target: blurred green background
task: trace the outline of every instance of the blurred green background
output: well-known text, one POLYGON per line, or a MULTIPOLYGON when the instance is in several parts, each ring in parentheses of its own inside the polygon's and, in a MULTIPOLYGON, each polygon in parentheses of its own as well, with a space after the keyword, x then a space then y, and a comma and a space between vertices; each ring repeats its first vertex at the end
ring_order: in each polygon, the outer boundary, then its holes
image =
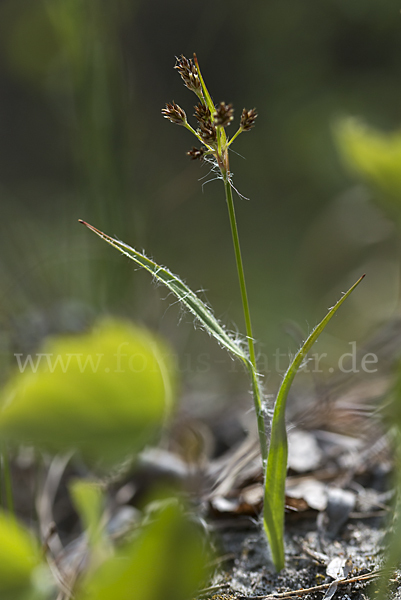
MULTIPOLYGON (((174 100, 191 116, 196 97, 184 88, 174 67, 176 55, 197 53, 205 80, 215 101, 233 102, 238 120, 242 107, 257 107, 259 115, 255 129, 239 138, 230 157, 236 188, 250 200, 235 198, 255 334, 266 357, 279 348, 285 353, 297 346, 286 331, 286 321, 295 321, 305 332, 311 329, 342 294, 364 271, 369 276, 342 309, 318 347, 327 353, 327 343, 349 352, 348 341, 364 339, 396 311, 398 299, 398 238, 395 228, 374 202, 376 192, 349 175, 337 152, 332 130, 337 118, 349 115, 361 116, 374 126, 390 131, 398 128, 401 118, 401 15, 396 2, 371 0, 256 0, 251 3, 177 0, 174 4, 152 0, 0 0, 0 276, 1 354, 4 367, 13 363, 13 352, 30 352, 47 333, 83 328, 96 314, 121 314, 152 327, 167 337, 180 358, 183 377, 189 387, 233 391, 247 387, 246 375, 230 376, 231 360, 204 335, 192 330, 191 318, 170 305, 166 290, 152 286, 148 277, 78 224, 79 217, 147 253, 185 279, 194 290, 202 289, 217 315, 232 329, 244 327, 222 182, 208 182, 208 166, 190 161, 184 154, 194 144, 189 133, 163 119, 160 112, 165 103, 174 100)), ((276 379, 267 362, 268 385, 275 389, 276 379)))

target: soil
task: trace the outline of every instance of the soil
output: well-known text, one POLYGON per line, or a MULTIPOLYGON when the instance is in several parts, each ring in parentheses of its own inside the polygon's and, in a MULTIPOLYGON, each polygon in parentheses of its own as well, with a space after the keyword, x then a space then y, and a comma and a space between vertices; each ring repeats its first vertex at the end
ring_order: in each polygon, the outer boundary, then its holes
MULTIPOLYGON (((348 600, 364 600, 374 592, 375 579, 355 580, 355 578, 377 571, 382 564, 386 535, 382 524, 376 519, 365 520, 355 519, 346 524, 341 533, 336 539, 322 542, 315 519, 304 519, 286 524, 285 546, 286 550, 286 566, 279 574, 275 573, 268 551, 266 541, 260 524, 242 521, 242 524, 225 523, 224 527, 218 526, 218 537, 221 556, 226 557, 216 574, 211 585, 217 586, 200 597, 218 600, 227 600, 235 598, 248 599, 281 594, 281 597, 293 597, 288 592, 327 585, 326 587, 301 595, 306 599, 319 599, 324 597, 334 579, 326 574, 327 565, 335 558, 352 560, 352 566, 347 579, 353 579, 352 583, 339 583, 333 598, 342 598, 348 600)), ((401 584, 395 575, 389 583, 388 598, 401 598, 401 584)))

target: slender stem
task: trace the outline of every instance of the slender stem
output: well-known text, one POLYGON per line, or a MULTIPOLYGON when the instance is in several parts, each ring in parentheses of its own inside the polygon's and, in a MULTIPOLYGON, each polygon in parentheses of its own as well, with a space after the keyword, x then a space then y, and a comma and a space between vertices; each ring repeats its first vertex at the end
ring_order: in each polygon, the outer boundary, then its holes
POLYGON ((225 191, 235 255, 239 283, 242 301, 249 352, 249 358, 253 369, 252 378, 253 394, 257 419, 258 430, 263 461, 267 460, 267 444, 265 427, 262 408, 261 396, 259 386, 257 379, 257 371, 256 360, 252 328, 243 263, 242 258, 237 225, 231 186, 230 183, 228 173, 224 176, 225 191))
POLYGON ((227 149, 229 147, 242 131, 243 131, 241 127, 240 127, 234 135, 229 141, 227 145, 227 149))
POLYGON ((183 124, 185 127, 187 129, 205 146, 207 147, 209 151, 214 152, 215 152, 215 150, 203 140, 203 139, 192 127, 186 120, 183 124))
POLYGON ((252 329, 247 292, 243 265, 241 252, 237 225, 231 186, 228 178, 224 180, 227 205, 228 209, 235 255, 243 308, 250 358, 252 365, 256 368, 256 361, 252 329))

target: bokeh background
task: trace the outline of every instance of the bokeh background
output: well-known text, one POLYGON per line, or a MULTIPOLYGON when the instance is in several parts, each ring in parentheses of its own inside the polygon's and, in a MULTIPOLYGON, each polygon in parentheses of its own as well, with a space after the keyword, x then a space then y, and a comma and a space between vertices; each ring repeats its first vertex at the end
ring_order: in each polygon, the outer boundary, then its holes
POLYGON ((48 333, 83 329, 95 316, 107 313, 126 316, 165 335, 177 355, 185 389, 196 398, 207 395, 214 401, 244 392, 248 385, 246 377, 206 335, 193 329, 190 317, 181 313, 164 290, 151 284, 149 277, 77 223, 79 217, 145 252, 183 277, 193 289, 202 290, 215 312, 230 329, 244 329, 222 182, 209 182, 207 165, 191 162, 184 154, 194 144, 189 133, 163 119, 160 111, 166 102, 174 100, 191 116, 196 97, 184 88, 174 67, 176 55, 197 53, 205 80, 215 101, 233 102, 238 120, 243 107, 258 109, 257 127, 237 140, 230 155, 235 187, 249 199, 235 198, 254 327, 269 392, 275 391, 279 376, 270 357, 278 348, 285 354, 294 351, 303 332, 308 332, 351 284, 365 271, 368 276, 341 311, 319 343, 319 350, 330 354, 322 364, 327 371, 352 340, 361 343, 396 313, 398 304, 399 236, 393 223, 376 204, 378 192, 351 174, 339 155, 333 133, 339 118, 354 114, 386 132, 398 129, 401 118, 401 15, 397 3, 377 0, 256 0, 250 3, 218 1, 102 0, 0 0, 0 277, 1 353, 4 379, 15 361, 12 353, 33 351, 48 333))

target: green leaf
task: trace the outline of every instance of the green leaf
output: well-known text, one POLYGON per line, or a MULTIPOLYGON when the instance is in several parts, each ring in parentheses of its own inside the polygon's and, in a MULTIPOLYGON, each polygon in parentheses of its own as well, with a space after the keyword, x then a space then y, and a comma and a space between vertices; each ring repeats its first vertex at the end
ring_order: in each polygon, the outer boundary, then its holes
POLYGON ((347 166, 358 175, 381 190, 385 195, 378 199, 388 211, 399 219, 401 215, 401 130, 385 133, 377 130, 354 118, 347 118, 338 122, 335 128, 335 136, 340 153, 347 166))
POLYGON ((16 373, 2 394, 3 408, 0 414, 0 436, 12 442, 33 445, 51 452, 79 450, 88 461, 112 463, 142 449, 159 430, 172 405, 173 385, 173 372, 162 344, 147 331, 134 326, 127 322, 107 319, 99 322, 90 333, 58 337, 49 340, 38 356, 19 358, 21 372, 16 373))
POLYGON ((401 508, 399 500, 401 496, 401 471, 400 467, 401 463, 401 363, 399 363, 397 376, 390 390, 383 399, 381 408, 383 420, 388 429, 392 439, 392 447, 395 453, 394 462, 396 468, 393 477, 392 487, 396 488, 398 499, 392 512, 388 516, 386 528, 391 533, 387 547, 386 556, 381 576, 371 597, 375 597, 379 600, 386 600, 389 596, 389 580, 394 572, 398 569, 401 562, 401 547, 400 543, 401 535, 401 508))
MULTIPOLYGON (((203 95, 207 106, 209 109, 213 120, 214 114, 215 116, 216 110, 213 101, 208 90, 206 86, 200 70, 199 62, 198 62, 196 54, 194 54, 194 61, 198 74, 201 83, 203 95)), ((222 146, 224 147, 226 143, 226 135, 224 127, 218 127, 218 135, 220 139, 220 147, 222 146)))
POLYGON ((34 570, 40 563, 40 553, 37 545, 33 537, 12 518, 0 511, 0 597, 9 600, 18 600, 29 597, 29 591, 31 588, 31 580, 34 570))
POLYGON ((289 367, 284 377, 277 396, 272 423, 270 443, 265 475, 264 509, 263 516, 264 527, 266 532, 272 553, 273 560, 276 570, 280 571, 284 566, 284 505, 288 447, 285 420, 285 411, 288 394, 293 381, 297 372, 312 346, 338 309, 363 279, 364 274, 342 297, 330 310, 321 322, 316 326, 298 352, 289 367))
POLYGON ((79 221, 113 247, 128 257, 153 275, 156 280, 164 284, 179 300, 199 321, 207 332, 216 339, 219 343, 233 354, 239 358, 247 365, 249 364, 248 356, 241 346, 234 340, 230 336, 224 329, 215 317, 207 305, 178 277, 165 268, 160 266, 152 260, 128 245, 109 236, 84 221, 79 221))
MULTIPOLYGON (((113 247, 152 274, 157 281, 164 284, 178 299, 198 320, 207 332, 232 354, 242 360, 248 371, 252 382, 252 386, 257 412, 262 408, 262 392, 257 371, 243 347, 228 334, 220 324, 206 304, 202 302, 194 292, 178 277, 165 268, 160 266, 152 260, 128 245, 111 237, 85 222, 81 220, 79 221, 113 247)), ((263 431, 259 431, 263 460, 266 455, 266 442, 263 431)), ((263 418, 259 411, 258 419, 263 418)))
POLYGON ((91 544, 95 545, 99 538, 100 532, 100 526, 101 518, 104 506, 104 496, 100 484, 86 480, 75 480, 69 486, 71 498, 76 509, 80 517, 83 526, 86 531, 91 544))
POLYGON ((215 108, 214 104, 203 79, 200 69, 196 54, 194 54, 194 61, 198 74, 201 83, 203 95, 207 106, 209 109, 212 116, 212 118, 215 112, 215 108))
POLYGON ((175 501, 166 506, 157 519, 143 529, 136 538, 104 563, 84 581, 76 596, 78 600, 126 600, 132 598, 139 600, 190 600, 205 577, 205 562, 206 558, 200 531, 183 513, 175 501))

